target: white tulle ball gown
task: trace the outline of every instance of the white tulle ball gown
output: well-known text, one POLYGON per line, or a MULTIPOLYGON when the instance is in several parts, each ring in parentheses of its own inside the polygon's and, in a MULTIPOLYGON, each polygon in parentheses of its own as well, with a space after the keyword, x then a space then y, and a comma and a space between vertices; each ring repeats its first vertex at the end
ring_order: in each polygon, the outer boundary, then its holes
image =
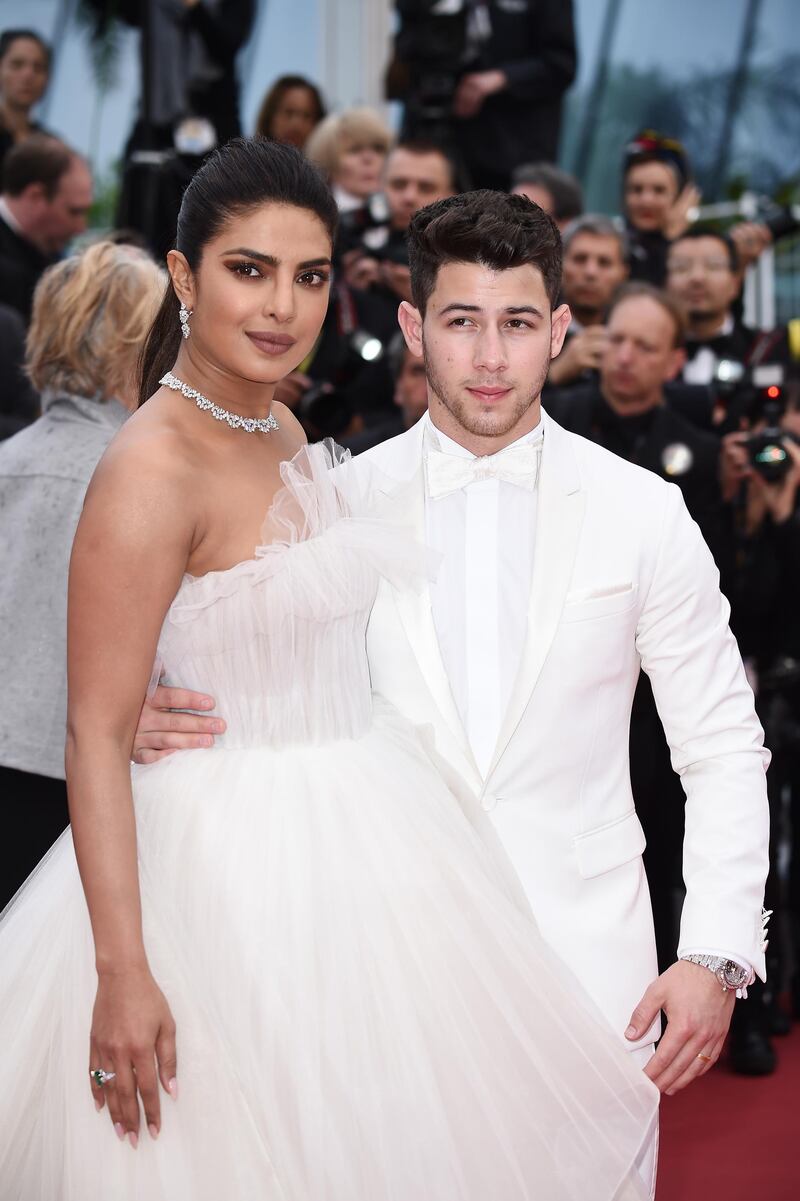
POLYGON ((164 624, 159 654, 169 677, 213 694, 230 725, 215 749, 181 752, 133 772, 145 939, 149 962, 177 1020, 179 1100, 162 1095, 163 1128, 156 1142, 143 1130, 137 1151, 116 1139, 106 1112, 95 1112, 88 1084, 88 1039, 96 983, 91 930, 68 831, 7 908, 0 926, 0 1196, 5 1201, 556 1201, 629 1201, 647 1196, 634 1164, 656 1121, 658 1094, 540 936, 463 791, 446 784, 424 733, 371 695, 364 631, 380 579, 411 588, 422 581, 423 555, 367 495, 355 500, 354 466, 336 465, 331 450, 314 446, 283 467, 284 481, 256 557, 227 571, 184 580, 164 624))

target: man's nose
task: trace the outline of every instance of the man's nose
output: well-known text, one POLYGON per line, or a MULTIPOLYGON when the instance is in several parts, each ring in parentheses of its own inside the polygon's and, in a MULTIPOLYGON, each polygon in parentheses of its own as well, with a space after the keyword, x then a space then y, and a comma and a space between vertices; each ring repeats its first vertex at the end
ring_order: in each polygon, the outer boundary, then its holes
POLYGON ((475 368, 483 368, 490 372, 504 369, 507 364, 506 354, 502 339, 497 330, 485 330, 477 340, 473 360, 475 368))

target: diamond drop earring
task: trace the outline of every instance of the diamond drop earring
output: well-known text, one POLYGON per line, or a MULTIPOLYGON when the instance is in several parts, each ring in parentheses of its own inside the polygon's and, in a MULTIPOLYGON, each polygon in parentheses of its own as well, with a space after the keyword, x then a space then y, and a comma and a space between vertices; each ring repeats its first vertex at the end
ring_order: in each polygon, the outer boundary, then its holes
POLYGON ((190 336, 190 319, 192 312, 188 310, 184 303, 181 303, 179 314, 179 319, 181 327, 181 332, 184 339, 188 339, 190 336))

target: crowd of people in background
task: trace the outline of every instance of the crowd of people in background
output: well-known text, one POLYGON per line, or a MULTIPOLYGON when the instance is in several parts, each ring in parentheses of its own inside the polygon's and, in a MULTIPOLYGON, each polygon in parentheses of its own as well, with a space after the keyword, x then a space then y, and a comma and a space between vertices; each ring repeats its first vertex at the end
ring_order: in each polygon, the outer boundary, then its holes
MULTIPOLYGON (((283 75, 266 92, 253 132, 301 148, 329 179, 341 214, 330 308, 318 341, 302 366, 283 381, 276 396, 299 417, 312 441, 330 435, 355 454, 412 426, 428 407, 424 364, 406 348, 395 320, 399 301, 410 300, 406 231, 414 212, 438 199, 475 187, 514 191, 544 208, 562 232, 564 257, 561 299, 570 306, 573 322, 542 394, 546 409, 562 425, 676 484, 714 553, 774 759, 769 779, 775 849, 767 903, 783 917, 770 944, 770 981, 736 1009, 730 1049, 736 1071, 765 1075, 777 1062, 773 1042, 800 1010, 800 326, 749 329, 742 318, 743 273, 774 240, 792 231, 792 220, 706 225, 695 220, 700 198, 684 146, 655 130, 640 130, 620 151, 620 215, 585 212, 581 183, 556 165, 562 96, 574 76, 576 59, 570 5, 538 3, 539 34, 534 44, 523 8, 505 6, 488 37, 477 26, 459 50, 462 70, 448 81, 440 60, 453 52, 417 5, 400 1, 400 29, 387 73, 387 94, 405 105, 399 137, 378 111, 364 107, 330 111, 317 85, 298 75, 283 75), (791 871, 778 872, 779 846, 790 846, 791 871), (793 988, 792 1015, 778 999, 783 986, 793 988)), ((0 34, 0 530, 3 560, 2 613, 25 614, 27 635, 13 620, 0 622, 7 664, 29 635, 33 646, 20 655, 20 679, 8 672, 0 706, 0 773, 17 788, 49 788, 54 798, 53 838, 66 821, 63 770, 53 739, 63 726, 63 696, 53 696, 52 662, 60 655, 68 553, 85 487, 105 446, 134 404, 134 365, 164 278, 159 264, 171 242, 182 189, 211 146, 241 133, 234 59, 253 22, 253 0, 228 4, 224 29, 203 5, 186 0, 197 53, 210 68, 192 95, 192 120, 175 134, 174 92, 163 85, 147 122, 137 121, 126 146, 117 229, 89 237, 93 177, 86 159, 36 123, 34 112, 48 84, 52 51, 36 32, 17 29, 0 34), (36 687, 36 654, 48 654, 41 692, 36 687), (70 258, 63 255, 85 234, 90 242, 70 258), (30 745, 31 731, 45 729, 46 745, 30 745)), ((680 902, 683 797, 645 676, 633 706, 631 761, 634 798, 648 837, 647 863, 663 970, 674 958, 680 902)), ((5 861, 2 888, 12 892, 39 856, 5 861)), ((138 6, 121 4, 119 16, 135 25, 138 6)))

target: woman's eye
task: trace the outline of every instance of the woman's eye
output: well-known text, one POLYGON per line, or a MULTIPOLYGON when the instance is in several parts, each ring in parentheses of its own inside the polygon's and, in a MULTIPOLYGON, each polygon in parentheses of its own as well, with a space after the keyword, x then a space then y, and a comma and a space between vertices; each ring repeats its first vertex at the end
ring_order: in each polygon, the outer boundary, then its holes
POLYGON ((258 268, 255 264, 247 262, 240 262, 232 265, 230 269, 233 273, 245 278, 259 278, 261 274, 258 268))
POLYGON ((319 287, 323 286, 329 282, 329 275, 322 271, 313 270, 302 273, 298 278, 298 282, 304 285, 314 287, 319 287))

